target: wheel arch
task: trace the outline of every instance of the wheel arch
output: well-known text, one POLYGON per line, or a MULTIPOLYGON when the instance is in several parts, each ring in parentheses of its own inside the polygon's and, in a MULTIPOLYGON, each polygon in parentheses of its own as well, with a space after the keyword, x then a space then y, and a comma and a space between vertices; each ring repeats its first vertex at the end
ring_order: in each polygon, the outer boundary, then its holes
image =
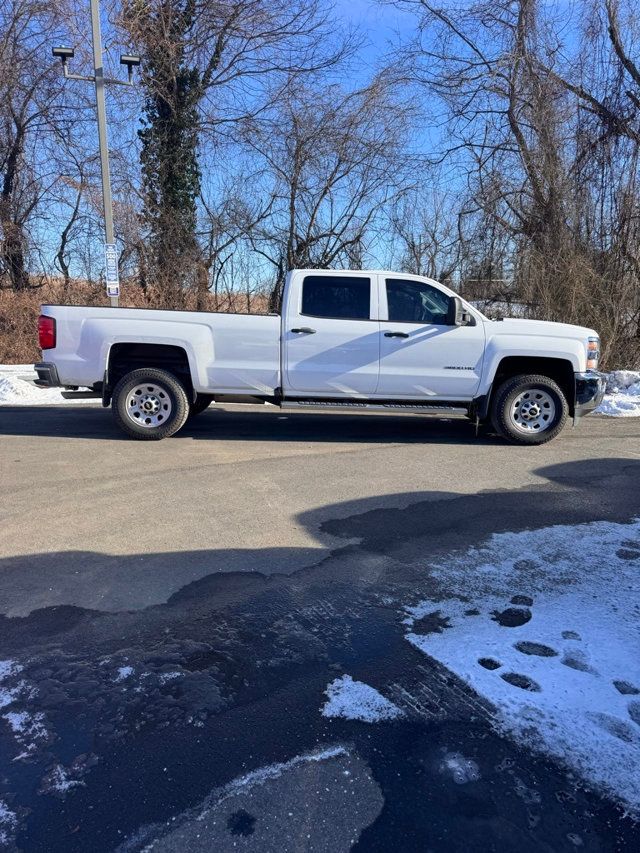
POLYGON ((514 376, 528 374, 542 375, 554 380, 562 391, 567 401, 570 418, 575 415, 575 375, 573 363, 568 359, 554 357, 534 356, 506 356, 498 362, 492 382, 487 392, 474 400, 474 410, 479 420, 486 420, 489 413, 493 394, 504 382, 514 376))
POLYGON ((188 354, 185 348, 172 344, 129 342, 114 342, 108 351, 103 387, 103 406, 109 405, 113 388, 122 377, 133 370, 144 368, 155 368, 164 370, 170 373, 184 385, 188 398, 193 401, 196 396, 188 354))

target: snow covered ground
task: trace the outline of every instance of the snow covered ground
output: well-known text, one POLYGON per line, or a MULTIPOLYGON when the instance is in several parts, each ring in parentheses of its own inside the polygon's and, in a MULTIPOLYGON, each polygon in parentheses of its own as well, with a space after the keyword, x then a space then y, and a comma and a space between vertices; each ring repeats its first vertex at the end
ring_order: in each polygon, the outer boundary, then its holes
MULTIPOLYGON (((60 405, 95 404, 97 400, 65 400, 59 389, 41 389, 32 384, 36 376, 32 365, 0 365, 0 405, 20 406, 47 405, 60 405)), ((608 394, 596 413, 603 415, 619 417, 640 416, 640 371, 615 371, 608 375, 608 394)))
POLYGON ((607 393, 600 407, 596 410, 598 414, 620 417, 640 416, 640 371, 620 370, 608 374, 607 385, 607 393))
POLYGON ((591 786, 622 802, 637 818, 640 808, 640 518, 631 524, 593 523, 494 535, 487 543, 435 568, 433 575, 447 587, 446 601, 428 600, 407 609, 408 641, 426 654, 440 662, 495 707, 495 728, 531 749, 545 752, 569 767, 591 786))
POLYGON ((37 377, 32 365, 11 365, 1 364, 0 369, 0 406, 69 405, 101 403, 97 399, 77 400, 67 400, 62 397, 61 389, 43 389, 36 386, 32 383, 37 377))
MULTIPOLYGON (((640 820, 640 517, 629 523, 594 522, 580 525, 559 525, 531 531, 495 534, 483 544, 429 569, 445 595, 405 607, 406 640, 445 667, 493 707, 492 724, 498 733, 557 760, 588 787, 603 792, 640 820)), ((328 684, 322 715, 372 723, 394 719, 401 725, 406 714, 378 690, 345 674, 328 684)), ((480 777, 479 767, 456 751, 444 756, 441 768, 460 784, 480 777)))

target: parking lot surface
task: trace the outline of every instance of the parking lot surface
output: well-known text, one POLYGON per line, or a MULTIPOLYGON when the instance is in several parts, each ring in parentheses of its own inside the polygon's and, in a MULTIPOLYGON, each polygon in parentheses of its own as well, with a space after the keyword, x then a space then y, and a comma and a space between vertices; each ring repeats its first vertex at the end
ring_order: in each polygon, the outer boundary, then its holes
POLYGON ((640 618, 640 537, 640 422, 590 417, 549 445, 535 448, 509 446, 463 422, 433 423, 417 416, 286 414, 269 407, 211 407, 171 440, 144 444, 124 439, 100 406, 0 409, 0 659, 1 746, 0 839, 23 850, 391 850, 637 850, 639 792, 624 780, 640 769, 640 675, 632 652, 640 618), (563 690, 596 697, 572 723, 590 741, 594 767, 588 769, 561 699, 563 690), (598 752, 608 753, 623 772, 610 775, 598 752))

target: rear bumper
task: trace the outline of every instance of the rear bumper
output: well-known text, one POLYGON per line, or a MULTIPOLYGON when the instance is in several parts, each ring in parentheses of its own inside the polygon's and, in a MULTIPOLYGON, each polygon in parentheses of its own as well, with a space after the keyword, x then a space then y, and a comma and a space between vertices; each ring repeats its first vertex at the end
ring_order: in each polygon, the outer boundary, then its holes
POLYGON ((605 394, 606 386, 606 376, 598 371, 589 370, 585 372, 575 373, 575 412, 574 417, 580 417, 590 413, 599 406, 602 401, 605 394))
POLYGON ((58 387, 61 385, 55 364, 43 362, 45 363, 35 363, 34 368, 37 374, 38 378, 34 381, 37 386, 46 388, 49 387, 58 387))

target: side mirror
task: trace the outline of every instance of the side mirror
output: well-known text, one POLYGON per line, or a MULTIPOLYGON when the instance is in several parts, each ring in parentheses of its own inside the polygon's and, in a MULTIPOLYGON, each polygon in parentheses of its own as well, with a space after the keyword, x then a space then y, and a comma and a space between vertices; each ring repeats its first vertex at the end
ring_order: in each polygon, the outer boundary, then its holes
POLYGON ((474 321, 472 316, 466 309, 460 297, 454 296, 451 300, 449 311, 449 319, 451 325, 459 326, 474 325, 474 321))

